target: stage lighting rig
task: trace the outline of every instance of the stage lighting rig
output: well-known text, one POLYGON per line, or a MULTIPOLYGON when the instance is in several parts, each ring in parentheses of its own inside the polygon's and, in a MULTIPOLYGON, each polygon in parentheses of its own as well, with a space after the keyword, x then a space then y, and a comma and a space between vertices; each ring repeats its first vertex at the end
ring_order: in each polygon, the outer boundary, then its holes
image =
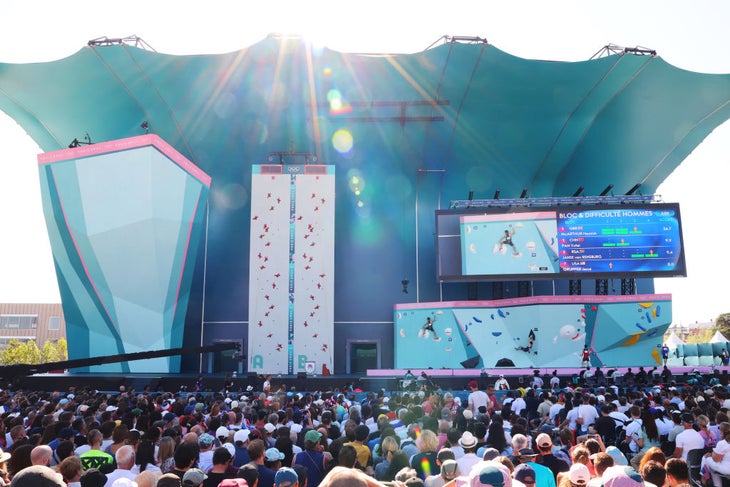
POLYGON ((402 291, 404 294, 408 294, 408 290, 409 280, 406 278, 405 278, 401 281, 402 287, 402 291))
POLYGON ((140 126, 144 131, 145 129, 145 134, 149 133, 149 125, 148 121, 144 120, 140 125, 140 126))

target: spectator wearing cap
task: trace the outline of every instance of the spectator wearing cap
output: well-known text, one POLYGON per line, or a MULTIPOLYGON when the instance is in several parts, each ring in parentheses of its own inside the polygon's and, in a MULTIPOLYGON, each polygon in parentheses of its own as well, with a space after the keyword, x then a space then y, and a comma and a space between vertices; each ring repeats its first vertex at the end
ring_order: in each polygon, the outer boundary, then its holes
POLYGON ((529 465, 535 473, 536 482, 539 487, 556 487, 556 480, 554 475, 550 469, 543 465, 536 463, 537 455, 531 448, 521 448, 515 455, 513 462, 515 466, 523 464, 529 465))
POLYGON ((496 461, 489 461, 475 467, 468 475, 459 477, 466 480, 466 485, 473 487, 510 487, 512 484, 512 479, 510 475, 510 471, 508 467, 496 461))
POLYGON ((207 475, 200 469, 196 468, 192 468, 185 472, 182 481, 182 487, 200 487, 207 478, 207 475))
POLYGON ((552 453, 552 449, 553 445, 551 437, 545 433, 540 433, 536 438, 535 443, 540 456, 539 463, 549 468, 557 480, 558 473, 569 471, 570 466, 567 462, 560 458, 559 458, 552 453))
MULTIPOLYGON (((644 487, 644 481, 638 472, 629 466, 613 466, 606 469, 601 478, 603 487, 644 487)), ((668 484, 667 487, 671 486, 676 487, 672 484, 668 484)), ((688 483, 688 479, 684 479, 685 483, 688 483)))
POLYGON ((212 468, 213 463, 212 458, 215 439, 211 435, 204 433, 198 437, 199 454, 198 467, 205 472, 212 468))
POLYGON ((705 446, 705 441, 699 432, 695 431, 693 427, 694 423, 694 416, 690 413, 682 413, 681 420, 684 430, 676 436, 675 443, 676 446, 671 458, 680 458, 686 462, 689 451, 696 449, 703 449, 705 446))
POLYGON ((293 460, 293 465, 300 465, 307 470, 308 487, 317 487, 323 478, 329 458, 324 455, 324 447, 319 443, 323 435, 316 430, 310 430, 305 434, 304 441, 304 450, 296 455, 293 460))
POLYGON ((275 471, 265 465, 266 447, 264 441, 260 439, 257 439, 250 442, 248 446, 248 453, 253 463, 256 464, 258 471, 258 483, 257 487, 273 487, 275 471))
POLYGON ((260 430, 262 434, 262 437, 266 443, 267 447, 273 447, 274 443, 275 443, 275 439, 273 435, 276 430, 276 426, 273 424, 267 421, 260 430))
POLYGON ((276 472, 275 477, 274 483, 275 487, 299 487, 299 478, 295 470, 291 468, 286 467, 282 467, 276 472))
POLYGON ((110 487, 114 481, 121 478, 125 478, 133 481, 137 475, 131 470, 135 463, 135 452, 133 447, 129 445, 125 445, 116 450, 115 457, 117 467, 116 469, 107 474, 107 481, 104 487, 110 487))
POLYGON ((476 455, 477 439, 470 431, 465 431, 459 440, 459 445, 463 448, 464 454, 457 460, 459 471, 466 473, 470 472, 472 466, 481 461, 480 457, 476 455))
POLYGON ((560 484, 560 487, 586 487, 591 477, 590 472, 587 467, 587 466, 581 463, 575 463, 570 468, 566 476, 564 476, 560 484))
POLYGON ((234 477, 235 473, 230 472, 229 467, 233 461, 233 457, 228 449, 228 448, 222 446, 215 449, 213 455, 213 466, 209 472, 207 472, 207 479, 203 482, 204 487, 217 487, 220 482, 225 479, 234 477))
POLYGON ((228 441, 229 437, 230 431, 226 426, 221 426, 216 429, 216 430, 215 434, 219 444, 219 446, 222 445, 228 441))
POLYGON ((513 486, 518 482, 527 487, 536 487, 536 478, 535 471, 529 465, 525 464, 521 464, 516 467, 512 473, 512 477, 514 481, 513 486))
POLYGON ((264 462, 267 467, 275 471, 281 468, 285 455, 276 448, 272 447, 273 448, 268 448, 265 452, 264 462))
POLYGON ((455 459, 447 459, 440 463, 440 470, 439 474, 428 476, 424 482, 424 487, 442 487, 447 483, 451 481, 460 475, 461 475, 459 465, 455 459))
MULTIPOLYGON (((437 487, 441 487, 445 483, 442 476, 443 472, 443 464, 448 460, 455 461, 454 452, 449 448, 442 448, 437 452, 436 462, 440 469, 440 473, 438 474, 428 476, 424 481, 424 485, 428 486, 431 485, 437 487)), ((458 477, 458 474, 454 475, 458 477)))
POLYGON ((247 451, 247 447, 249 440, 250 430, 243 428, 236 431, 233 438, 235 449, 235 456, 233 462, 233 466, 241 468, 240 467, 251 461, 247 451))
POLYGON ((488 409, 488 400, 487 393, 483 391, 479 390, 477 381, 473 380, 468 383, 470 391, 468 398, 468 409, 473 413, 471 414, 476 414, 481 406, 483 406, 488 409))

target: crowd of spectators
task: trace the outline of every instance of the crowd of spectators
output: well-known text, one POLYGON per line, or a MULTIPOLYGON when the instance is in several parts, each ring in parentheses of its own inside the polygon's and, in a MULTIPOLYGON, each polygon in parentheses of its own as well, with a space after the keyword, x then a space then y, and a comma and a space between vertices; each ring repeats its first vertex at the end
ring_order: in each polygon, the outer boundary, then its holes
POLYGON ((336 391, 301 393, 281 387, 277 392, 139 392, 123 390, 113 393, 85 390, 34 392, 21 390, 0 392, 0 485, 91 487, 268 487, 395 486, 591 487, 683 486, 696 476, 698 484, 721 486, 723 474, 730 474, 730 395, 724 386, 704 387, 700 386, 632 388, 524 388, 495 392, 495 378, 481 384, 472 380, 464 391, 449 392, 425 390, 387 394, 384 390, 358 394, 336 391))

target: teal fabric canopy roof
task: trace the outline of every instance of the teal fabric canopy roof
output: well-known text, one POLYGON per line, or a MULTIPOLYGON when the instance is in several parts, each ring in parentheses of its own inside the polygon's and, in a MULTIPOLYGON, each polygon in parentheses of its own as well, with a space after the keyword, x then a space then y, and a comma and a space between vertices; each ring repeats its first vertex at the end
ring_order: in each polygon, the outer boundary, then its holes
POLYGON ((504 197, 515 197, 526 187, 530 196, 570 196, 581 185, 585 195, 596 195, 611 183, 618 195, 640 182, 643 193, 651 193, 712 130, 730 117, 730 76, 685 72, 652 55, 616 54, 584 62, 555 62, 521 59, 486 44, 445 44, 420 53, 403 55, 361 55, 314 49, 297 39, 269 37, 244 50, 220 55, 170 56, 126 45, 87 46, 66 59, 38 64, 0 64, 0 108, 17 121, 46 152, 65 147, 74 139, 101 142, 145 133, 140 124, 147 120, 150 131, 161 136, 220 183, 245 180, 250 164, 266 162, 271 152, 293 151, 315 153, 321 162, 353 166, 373 164, 415 180, 419 170, 440 172, 439 199, 445 207, 449 199, 463 199, 473 189, 477 198, 491 196, 498 187, 504 197))

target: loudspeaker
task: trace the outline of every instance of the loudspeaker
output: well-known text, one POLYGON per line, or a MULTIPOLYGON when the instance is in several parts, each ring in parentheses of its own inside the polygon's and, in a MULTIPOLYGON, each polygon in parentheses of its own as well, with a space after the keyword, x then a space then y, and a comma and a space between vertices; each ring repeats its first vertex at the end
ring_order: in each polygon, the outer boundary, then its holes
POLYGON ((468 369, 472 369, 477 367, 480 359, 480 356, 475 356, 477 357, 473 357, 459 363, 465 368, 468 369))

